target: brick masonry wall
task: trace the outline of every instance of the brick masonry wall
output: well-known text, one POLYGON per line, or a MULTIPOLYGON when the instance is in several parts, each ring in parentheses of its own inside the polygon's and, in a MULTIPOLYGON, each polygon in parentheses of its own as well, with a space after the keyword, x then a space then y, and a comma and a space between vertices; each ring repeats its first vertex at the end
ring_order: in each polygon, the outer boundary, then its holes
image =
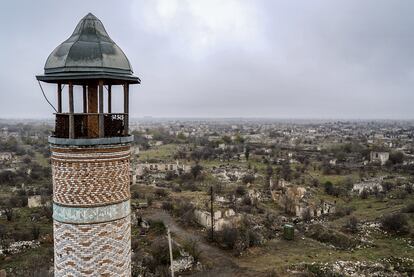
POLYGON ((56 277, 81 276, 118 276, 122 277, 131 276, 131 251, 130 216, 122 219, 106 223, 78 225, 72 224, 66 224, 54 221, 54 238, 55 248, 54 252, 55 266, 54 272, 56 277))
POLYGON ((119 213, 111 212, 105 215, 105 222, 91 223, 95 220, 85 222, 80 220, 81 216, 99 207, 118 207, 116 203, 124 203, 130 199, 130 146, 119 144, 88 147, 84 146, 63 146, 51 145, 51 154, 53 189, 53 199, 54 205, 59 205, 60 216, 58 220, 54 219, 54 252, 55 276, 131 276, 131 230, 130 215, 120 218, 119 213), (76 212, 71 214, 71 221, 63 220, 68 214, 70 208, 76 212), (77 222, 77 210, 81 211, 77 222))
POLYGON ((125 147, 99 148, 60 148, 52 147, 52 154, 51 158, 52 164, 53 190, 53 198, 54 202, 62 205, 73 206, 96 206, 120 202, 130 198, 130 192, 129 188, 130 180, 130 149, 125 147))

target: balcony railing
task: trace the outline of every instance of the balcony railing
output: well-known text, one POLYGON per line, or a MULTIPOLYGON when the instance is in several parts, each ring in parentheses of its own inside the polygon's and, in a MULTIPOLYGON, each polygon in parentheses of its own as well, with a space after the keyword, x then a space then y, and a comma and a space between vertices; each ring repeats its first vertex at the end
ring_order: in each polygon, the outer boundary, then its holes
POLYGON ((94 113, 77 113, 73 114, 65 113, 56 113, 56 120, 54 137, 61 138, 88 138, 111 137, 119 137, 128 135, 128 115, 124 113, 106 113, 102 114, 94 113), (73 116, 73 127, 71 127, 71 116, 73 116), (99 129, 103 127, 103 131, 99 129), (71 128, 73 129, 71 133, 71 128))

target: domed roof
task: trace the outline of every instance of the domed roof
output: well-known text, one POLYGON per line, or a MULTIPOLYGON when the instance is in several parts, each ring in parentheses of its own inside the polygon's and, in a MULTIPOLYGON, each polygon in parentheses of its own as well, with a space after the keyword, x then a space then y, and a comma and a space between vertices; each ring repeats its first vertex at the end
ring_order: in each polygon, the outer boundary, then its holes
POLYGON ((44 75, 37 76, 38 80, 49 82, 56 82, 64 80, 107 79, 126 81, 130 83, 140 83, 139 78, 133 75, 131 64, 126 56, 120 48, 109 36, 100 20, 92 14, 89 13, 78 23, 72 35, 55 49, 49 56, 44 67, 44 75))

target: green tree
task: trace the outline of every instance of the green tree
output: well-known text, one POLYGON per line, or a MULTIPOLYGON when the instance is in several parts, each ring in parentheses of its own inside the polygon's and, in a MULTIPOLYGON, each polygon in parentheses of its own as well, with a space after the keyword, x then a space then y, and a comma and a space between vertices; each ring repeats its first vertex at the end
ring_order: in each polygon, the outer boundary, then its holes
POLYGON ((326 194, 331 195, 332 195, 334 191, 334 187, 332 183, 333 182, 327 181, 324 184, 324 189, 326 194))
POLYGON ((203 169, 203 167, 197 163, 197 164, 192 167, 191 169, 191 173, 193 176, 195 180, 201 173, 203 169))
POLYGON ((402 164, 404 160, 404 155, 403 153, 399 151, 394 151, 396 152, 391 152, 389 157, 389 161, 393 164, 402 164))
POLYGON ((284 162, 282 165, 281 171, 280 174, 282 178, 288 181, 290 181, 292 177, 292 171, 289 163, 288 162, 284 162))
POLYGON ((238 144, 243 144, 245 140, 244 139, 240 134, 237 134, 235 138, 235 142, 238 144))
POLYGON ((229 144, 232 142, 231 138, 228 136, 223 136, 222 139, 224 143, 229 144))
POLYGON ((250 149, 249 145, 246 145, 244 153, 245 157, 248 162, 250 154, 250 149))

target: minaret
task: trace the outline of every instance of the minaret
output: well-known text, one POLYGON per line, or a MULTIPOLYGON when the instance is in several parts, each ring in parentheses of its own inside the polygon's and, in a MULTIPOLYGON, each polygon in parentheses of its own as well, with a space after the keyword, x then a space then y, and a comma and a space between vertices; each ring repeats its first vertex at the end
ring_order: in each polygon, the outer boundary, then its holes
POLYGON ((109 36, 100 20, 90 13, 79 22, 71 36, 61 44, 49 55, 44 68, 44 75, 35 76, 40 81, 57 84, 56 124, 54 134, 49 137, 51 156, 53 187, 54 272, 54 276, 131 276, 130 175, 130 147, 133 137, 128 132, 129 96, 129 84, 140 84, 140 79, 134 75, 130 63, 125 55, 109 36), (112 90, 116 86, 123 86, 118 92, 123 95, 123 113, 112 113, 112 90), (63 111, 62 105, 63 99, 67 99, 68 111, 63 111), (75 102, 83 104, 76 109, 83 112, 75 113, 75 102))

